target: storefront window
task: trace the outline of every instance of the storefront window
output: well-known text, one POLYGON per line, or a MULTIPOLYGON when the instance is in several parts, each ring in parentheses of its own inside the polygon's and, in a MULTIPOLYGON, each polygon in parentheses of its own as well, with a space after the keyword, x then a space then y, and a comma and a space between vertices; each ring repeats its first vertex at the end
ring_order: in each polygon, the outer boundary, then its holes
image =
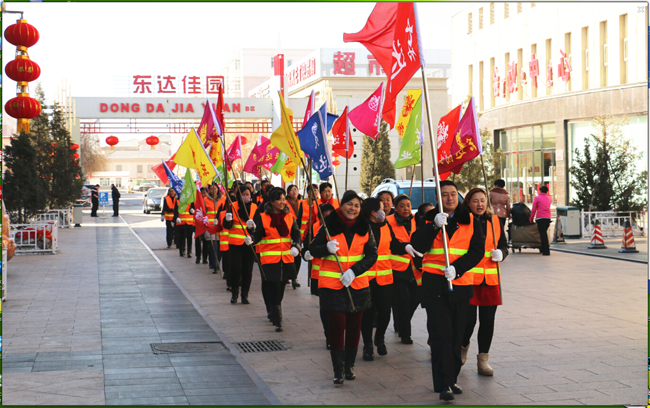
POLYGON ((534 149, 540 149, 542 145, 542 126, 540 125, 537 125, 533 126, 533 140, 534 138, 533 145, 534 149))
POLYGON ((518 151, 533 150, 532 139, 532 127, 523 127, 515 130, 512 130, 517 132, 519 144, 519 148, 518 151))
POLYGON ((556 148, 556 137, 555 124, 553 123, 547 124, 541 125, 543 138, 543 143, 542 148, 556 148))

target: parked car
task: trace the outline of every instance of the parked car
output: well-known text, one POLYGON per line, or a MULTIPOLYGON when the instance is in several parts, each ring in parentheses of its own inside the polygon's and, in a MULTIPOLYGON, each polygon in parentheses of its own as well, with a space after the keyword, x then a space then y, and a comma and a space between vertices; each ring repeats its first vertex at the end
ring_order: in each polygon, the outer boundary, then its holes
POLYGON ((154 183, 146 182, 138 185, 136 185, 132 187, 132 191, 147 191, 152 188, 156 187, 158 186, 154 183))
POLYGON ((162 199, 166 196, 168 189, 166 188, 160 188, 152 188, 148 190, 143 199, 143 212, 148 215, 150 212, 155 211, 162 212, 162 199))
MULTIPOLYGON (((414 181, 410 197, 412 205, 412 213, 415 214, 419 205, 425 202, 432 203, 435 207, 437 203, 436 182, 432 179, 426 179, 424 182, 424 201, 422 201, 422 181, 414 181)), ((374 189, 371 196, 376 198, 379 192, 388 190, 392 192, 394 197, 400 194, 404 194, 408 196, 411 185, 411 181, 399 181, 389 178, 383 180, 381 184, 374 189)), ((458 192, 458 197, 459 203, 462 203, 464 197, 458 192)))

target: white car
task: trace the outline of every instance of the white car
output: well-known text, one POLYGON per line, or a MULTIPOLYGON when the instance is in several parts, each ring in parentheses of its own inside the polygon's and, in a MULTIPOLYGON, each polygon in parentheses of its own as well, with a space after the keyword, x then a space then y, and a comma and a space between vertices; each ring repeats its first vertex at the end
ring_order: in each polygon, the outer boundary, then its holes
MULTIPOLYGON (((425 202, 431 203, 435 206, 437 205, 436 182, 432 179, 425 179, 424 184, 424 202, 422 199, 422 181, 414 181, 411 192, 410 197, 412 205, 412 213, 416 214, 418 206, 425 202)), ((390 191, 393 195, 395 197, 400 194, 404 194, 408 196, 411 185, 411 181, 397 181, 391 178, 388 178, 383 180, 381 184, 374 189, 371 195, 372 197, 376 197, 382 191, 390 191)), ((459 203, 463 202, 463 197, 459 192, 459 203)))

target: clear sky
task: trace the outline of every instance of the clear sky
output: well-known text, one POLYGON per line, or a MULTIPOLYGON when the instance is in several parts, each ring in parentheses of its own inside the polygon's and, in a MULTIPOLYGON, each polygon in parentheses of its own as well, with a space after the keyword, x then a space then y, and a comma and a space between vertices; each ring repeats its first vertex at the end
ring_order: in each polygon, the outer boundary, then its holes
MULTIPOLYGON (((282 48, 306 48, 363 47, 359 43, 345 44, 342 39, 344 32, 357 32, 363 27, 375 3, 106 3, 55 3, 31 2, 27 3, 7 3, 7 10, 24 11, 24 18, 39 30, 40 38, 38 43, 28 51, 31 59, 40 65, 42 73, 39 79, 43 86, 48 104, 57 96, 58 88, 66 78, 73 96, 114 96, 115 76, 172 74, 203 75, 216 73, 233 49, 246 48, 276 48, 279 43, 282 48)), ((419 3, 418 8, 423 45, 426 49, 451 49, 451 17, 470 3, 419 3)), ((15 97, 15 83, 7 78, 3 71, 3 101, 15 97)), ((2 39, 4 64, 12 59, 16 48, 2 39)), ((7 27, 18 19, 18 15, 3 13, 3 26, 7 27)), ((35 87, 33 82, 29 89, 33 95, 35 87)))

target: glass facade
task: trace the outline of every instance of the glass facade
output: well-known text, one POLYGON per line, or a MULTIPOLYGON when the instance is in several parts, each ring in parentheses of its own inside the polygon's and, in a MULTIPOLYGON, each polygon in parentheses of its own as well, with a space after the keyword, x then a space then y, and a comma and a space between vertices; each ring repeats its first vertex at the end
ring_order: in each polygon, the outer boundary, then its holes
POLYGON ((509 129, 500 131, 499 138, 500 146, 505 155, 505 160, 502 164, 502 176, 506 183, 506 188, 510 193, 511 203, 524 202, 531 205, 535 196, 539 194, 539 187, 547 185, 552 196, 554 205, 557 205, 555 150, 556 131, 554 123, 550 123, 509 129))

